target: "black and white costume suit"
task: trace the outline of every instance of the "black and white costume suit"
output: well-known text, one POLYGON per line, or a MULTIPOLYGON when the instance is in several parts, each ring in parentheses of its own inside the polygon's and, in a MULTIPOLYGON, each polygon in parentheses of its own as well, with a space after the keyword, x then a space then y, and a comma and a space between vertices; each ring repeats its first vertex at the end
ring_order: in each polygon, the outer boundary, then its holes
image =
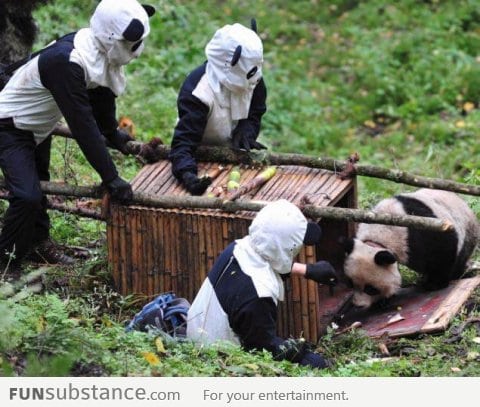
POLYGON ((252 148, 266 148, 256 141, 260 131, 262 117, 266 111, 266 86, 262 77, 263 49, 262 41, 256 33, 240 24, 234 24, 225 26, 218 30, 207 45, 205 50, 207 61, 188 75, 181 88, 177 99, 178 121, 173 134, 170 157, 173 175, 193 194, 202 194, 209 184, 198 185, 197 174, 197 164, 193 154, 200 145, 225 146, 248 150, 252 148))
POLYGON ((253 93, 247 118, 234 121, 230 118, 230 109, 218 103, 212 90, 208 83, 206 72, 206 62, 188 75, 180 90, 177 101, 178 115, 179 119, 175 128, 171 146, 170 158, 172 162, 172 173, 181 181, 182 174, 186 171, 197 173, 197 164, 193 154, 200 145, 232 146, 232 133, 234 129, 241 132, 251 134, 252 138, 256 139, 260 131, 262 117, 266 111, 266 86, 262 77, 253 93))
POLYGON ((4 224, 0 238, 0 256, 14 252, 17 258, 21 258, 33 243, 47 239, 49 232, 49 220, 45 208, 46 201, 40 189, 40 180, 49 180, 49 168, 51 139, 49 135, 59 120, 63 117, 71 130, 72 134, 88 161, 106 185, 120 178, 107 148, 105 138, 115 147, 120 146, 125 140, 125 135, 117 130, 115 97, 124 91, 125 83, 122 66, 139 55, 143 48, 132 50, 132 44, 142 41, 149 32, 148 17, 155 11, 142 6, 135 0, 128 0, 119 4, 113 0, 102 0, 91 19, 90 27, 61 38, 30 61, 18 69, 0 93, 0 165, 4 174, 7 188, 11 194, 10 205, 5 215, 4 224), (105 37, 104 30, 109 31, 110 39, 105 37))
POLYGON ((230 341, 240 345, 246 350, 265 349, 269 351, 278 359, 285 359, 304 365, 324 368, 326 364, 322 356, 310 351, 304 342, 284 339, 277 336, 276 331, 278 301, 282 301, 284 296, 284 285, 282 277, 290 273, 293 259, 302 247, 307 227, 307 221, 297 207, 285 200, 280 200, 267 205, 259 212, 249 228, 249 235, 230 244, 217 259, 212 269, 203 283, 188 312, 187 337, 197 342, 207 344, 222 340, 230 341))

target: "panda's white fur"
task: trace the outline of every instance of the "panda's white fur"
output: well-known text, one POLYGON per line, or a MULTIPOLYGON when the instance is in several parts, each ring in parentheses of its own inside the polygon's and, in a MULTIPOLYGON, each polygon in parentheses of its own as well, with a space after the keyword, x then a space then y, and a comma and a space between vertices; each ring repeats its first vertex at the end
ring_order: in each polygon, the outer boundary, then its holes
POLYGON ((380 201, 373 211, 401 215, 409 214, 435 217, 449 221, 454 225, 455 231, 450 233, 432 232, 379 224, 360 224, 355 239, 347 244, 347 255, 344 265, 345 275, 352 281, 354 289, 353 303, 358 306, 367 307, 381 298, 388 298, 397 292, 401 285, 401 277, 396 260, 423 275, 425 289, 435 289, 445 287, 450 280, 459 278, 464 271, 466 263, 476 246, 480 237, 480 225, 475 215, 464 200, 452 192, 428 189, 422 189, 380 201), (367 286, 370 294, 363 292, 367 286))

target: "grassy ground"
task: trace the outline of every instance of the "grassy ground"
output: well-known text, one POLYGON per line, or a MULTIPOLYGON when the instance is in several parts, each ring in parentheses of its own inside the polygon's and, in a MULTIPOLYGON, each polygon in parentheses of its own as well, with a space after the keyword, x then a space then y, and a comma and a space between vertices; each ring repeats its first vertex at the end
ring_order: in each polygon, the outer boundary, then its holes
MULTIPOLYGON (((233 22, 248 24, 251 17, 256 17, 265 48, 264 74, 268 89, 268 108, 260 139, 274 151, 307 153, 344 159, 353 151, 359 152, 362 162, 480 185, 478 129, 480 122, 480 14, 477 1, 403 0, 399 2, 340 0, 326 2, 318 1, 174 1, 154 0, 158 12, 152 21, 152 29, 144 54, 128 68, 128 90, 119 100, 118 113, 134 118, 140 140, 159 135, 168 144, 176 118, 176 93, 186 74, 205 59, 203 48, 218 27, 233 22)), ((41 295, 22 295, 0 303, 0 362, 2 374, 47 375, 130 375, 301 376, 316 375, 339 376, 423 376, 480 375, 479 326, 471 319, 480 317, 480 293, 476 293, 446 333, 388 342, 389 358, 384 358, 378 343, 366 337, 359 331, 337 337, 332 330, 319 344, 319 349, 336 364, 326 371, 314 371, 284 362, 274 362, 268 354, 248 354, 227 345, 200 349, 151 334, 124 334, 123 325, 146 300, 138 297, 121 297, 112 289, 106 262, 104 225, 55 213, 53 232, 57 239, 67 244, 91 248, 91 257, 74 268, 50 270, 44 282, 46 289, 41 295)), ((65 0, 53 2, 35 13, 41 30, 37 47, 65 33, 86 25, 96 2, 92 0, 65 0)), ((89 185, 99 180, 73 142, 59 139, 55 143, 52 168, 53 180, 89 185)), ((360 207, 368 207, 381 198, 410 188, 389 182, 363 178, 359 182, 360 207)), ((138 170, 138 162, 113 154, 123 177, 131 179, 138 170)), ((480 216, 480 201, 466 196, 473 210, 480 216)))

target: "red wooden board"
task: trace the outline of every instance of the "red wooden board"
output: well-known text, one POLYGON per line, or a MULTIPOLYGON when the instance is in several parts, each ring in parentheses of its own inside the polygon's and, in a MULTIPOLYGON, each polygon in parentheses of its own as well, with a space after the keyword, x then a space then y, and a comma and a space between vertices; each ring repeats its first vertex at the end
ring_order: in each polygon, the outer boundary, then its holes
POLYGON ((339 327, 340 331, 348 329, 355 322, 361 322, 360 329, 364 330, 368 336, 377 337, 384 335, 391 337, 405 336, 429 332, 445 330, 448 324, 480 282, 480 276, 464 279, 452 282, 449 286, 441 290, 429 292, 424 291, 414 286, 404 288, 390 301, 386 307, 374 306, 367 310, 360 310, 352 306, 343 312, 338 314, 335 321, 339 327), (388 323, 396 314, 400 314, 404 319, 392 323, 388 323))

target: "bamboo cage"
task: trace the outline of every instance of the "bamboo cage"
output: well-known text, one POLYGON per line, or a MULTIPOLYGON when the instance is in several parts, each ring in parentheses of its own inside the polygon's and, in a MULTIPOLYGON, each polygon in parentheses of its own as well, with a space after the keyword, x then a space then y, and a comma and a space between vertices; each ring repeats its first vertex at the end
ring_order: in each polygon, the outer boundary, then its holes
MULTIPOLYGON (((219 210, 161 209, 133 206, 112 205, 107 225, 108 254, 115 286, 123 295, 135 293, 153 296, 170 290, 192 302, 217 257, 233 241, 248 234, 248 227, 254 217, 254 212, 241 212, 231 213, 219 210)), ((331 171, 291 165, 277 167, 277 173, 273 178, 259 188, 246 194, 241 198, 263 201, 273 201, 284 198, 298 205, 306 194, 313 205, 353 208, 357 206, 356 179, 342 180, 331 171)), ((331 302, 327 288, 302 278, 292 277, 286 281, 286 299, 279 305, 278 334, 283 337, 302 336, 315 343, 333 317, 331 307, 324 307, 323 301, 331 302)), ((338 270, 342 269, 343 251, 338 241, 339 236, 352 236, 354 232, 353 225, 346 222, 319 220, 323 233, 322 243, 315 247, 304 247, 298 257, 298 261, 309 263, 322 259, 331 261, 338 270)), ((164 194, 183 196, 188 194, 172 175, 170 161, 164 159, 154 164, 146 165, 132 181, 133 190, 160 196, 164 194)), ((199 175, 208 174, 214 179, 208 191, 216 191, 221 198, 227 194, 226 187, 233 164, 199 163, 199 175)), ((240 166, 241 184, 245 184, 259 174, 263 169, 240 166)))

